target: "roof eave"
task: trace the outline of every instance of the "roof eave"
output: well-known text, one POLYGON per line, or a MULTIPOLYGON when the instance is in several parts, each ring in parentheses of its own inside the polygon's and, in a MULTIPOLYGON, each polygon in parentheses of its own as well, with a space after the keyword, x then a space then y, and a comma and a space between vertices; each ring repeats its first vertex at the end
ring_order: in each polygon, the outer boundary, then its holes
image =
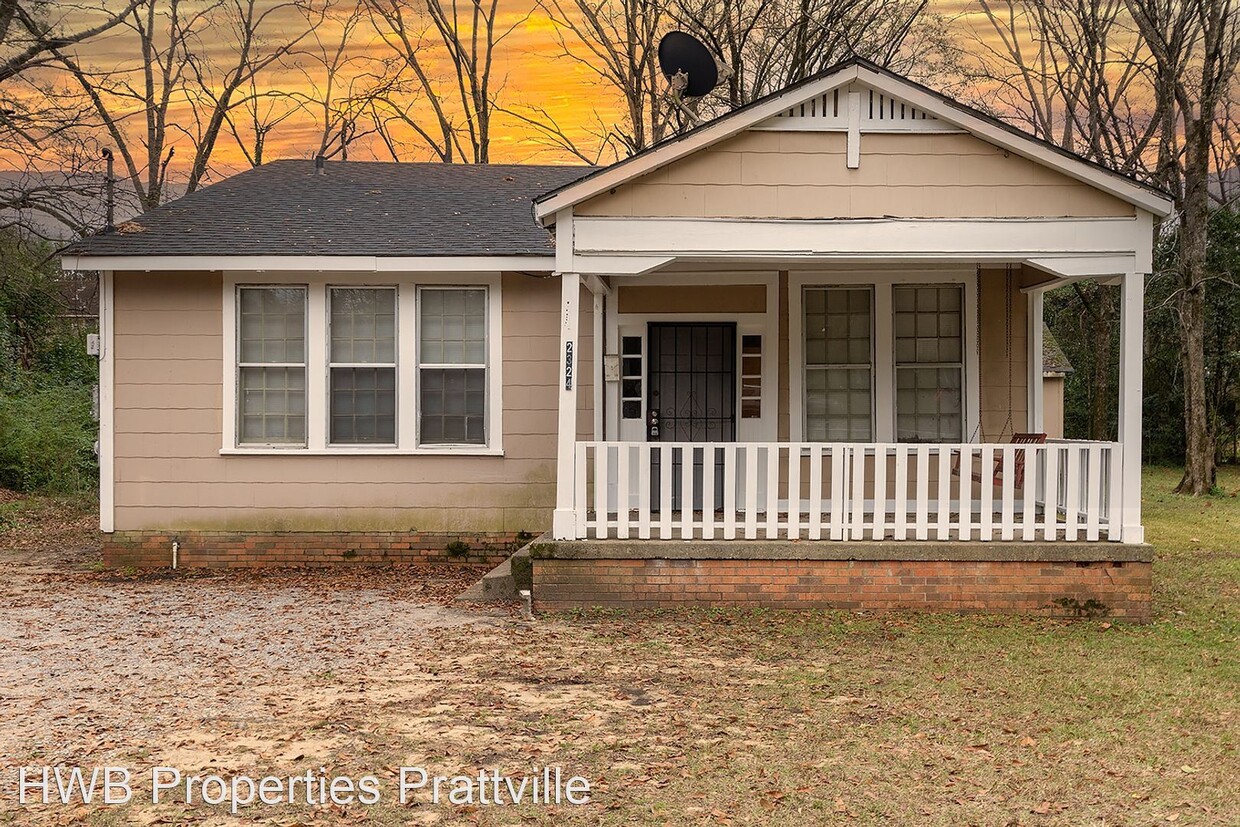
POLYGON ((67 271, 120 270, 183 272, 188 271, 232 271, 377 272, 500 272, 505 271, 554 272, 554 254, 549 252, 528 254, 387 256, 359 255, 156 255, 95 254, 61 255, 61 268, 67 271))

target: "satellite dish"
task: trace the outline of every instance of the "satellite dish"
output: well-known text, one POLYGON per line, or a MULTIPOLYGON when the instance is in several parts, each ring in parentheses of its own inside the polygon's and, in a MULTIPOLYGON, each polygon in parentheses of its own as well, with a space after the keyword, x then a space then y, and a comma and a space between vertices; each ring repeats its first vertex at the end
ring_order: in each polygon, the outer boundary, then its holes
POLYGON ((684 32, 671 31, 662 38, 658 47, 658 57, 660 68, 674 88, 680 83, 685 83, 679 94, 683 97, 696 98, 708 94, 719 83, 719 68, 709 49, 699 40, 684 32), (677 80, 680 74, 685 76, 685 80, 677 80))

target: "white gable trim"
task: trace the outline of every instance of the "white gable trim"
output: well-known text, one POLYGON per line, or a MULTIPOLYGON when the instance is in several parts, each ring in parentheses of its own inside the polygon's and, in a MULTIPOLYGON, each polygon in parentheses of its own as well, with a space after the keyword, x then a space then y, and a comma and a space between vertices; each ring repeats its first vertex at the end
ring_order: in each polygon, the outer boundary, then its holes
POLYGON ((555 212, 569 208, 666 165, 772 119, 805 101, 817 98, 855 81, 903 101, 947 123, 960 128, 990 143, 1069 176, 1159 216, 1169 215, 1173 208, 1170 200, 1122 176, 1057 151, 1032 137, 1015 132, 969 112, 903 78, 855 63, 809 82, 792 87, 651 150, 615 164, 575 184, 570 185, 535 203, 535 215, 546 227, 554 223, 555 212))

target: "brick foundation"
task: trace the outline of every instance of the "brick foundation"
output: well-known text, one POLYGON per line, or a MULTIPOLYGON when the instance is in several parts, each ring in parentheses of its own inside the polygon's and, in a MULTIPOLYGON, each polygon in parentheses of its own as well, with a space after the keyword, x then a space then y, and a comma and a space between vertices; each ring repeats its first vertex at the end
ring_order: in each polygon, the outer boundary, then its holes
POLYGON ((106 536, 103 545, 103 562, 108 567, 156 568, 172 566, 172 542, 179 541, 178 566, 188 568, 256 568, 276 566, 388 565, 418 563, 478 563, 499 564, 520 546, 522 538, 515 533, 469 535, 443 532, 277 532, 255 533, 189 531, 185 532, 116 532, 106 536), (454 541, 466 542, 470 548, 466 554, 453 556, 446 549, 454 541))
POLYGON ((1147 560, 1107 561, 982 560, 716 559, 544 559, 533 560, 533 589, 536 608, 544 611, 595 607, 634 608, 728 606, 792 609, 824 608, 879 611, 904 610, 995 613, 1065 617, 1103 616, 1140 622, 1149 620, 1152 564, 1147 560))

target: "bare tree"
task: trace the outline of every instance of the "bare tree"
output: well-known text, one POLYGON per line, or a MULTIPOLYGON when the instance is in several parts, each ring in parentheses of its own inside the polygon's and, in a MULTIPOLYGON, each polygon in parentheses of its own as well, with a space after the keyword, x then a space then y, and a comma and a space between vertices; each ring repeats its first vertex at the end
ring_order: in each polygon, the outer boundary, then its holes
POLYGON ((106 3, 91 6, 71 3, 55 4, 46 0, 0 0, 0 47, 6 51, 0 62, 0 83, 48 62, 53 51, 79 43, 101 34, 118 25, 142 0, 127 0, 116 9, 110 9, 106 3), (75 27, 67 27, 67 19, 82 16, 97 18, 91 24, 75 27), (51 14, 54 10, 59 13, 57 19, 52 19, 51 14))
POLYGON ((185 191, 197 189, 209 175, 211 159, 240 89, 283 57, 313 28, 315 13, 308 0, 290 0, 272 5, 253 0, 213 0, 204 4, 170 0, 144 0, 124 19, 123 27, 136 46, 139 60, 110 68, 94 68, 72 51, 60 47, 51 50, 79 87, 120 159, 123 176, 129 183, 143 212, 151 210, 163 202, 168 190, 170 165, 179 145, 187 146, 190 153, 185 191), (298 12, 305 23, 298 31, 273 39, 271 31, 276 13, 298 12), (220 57, 220 49, 209 49, 210 44, 225 44, 220 57))
POLYGON ((855 55, 907 75, 928 74, 933 64, 937 81, 942 86, 944 69, 957 59, 941 17, 929 11, 927 0, 801 0, 795 4, 768 0, 671 0, 670 15, 677 25, 707 44, 725 67, 725 85, 720 91, 724 110, 734 108, 810 76, 855 55))
POLYGON ((1230 0, 1126 0, 1127 6, 1151 54, 1156 73, 1154 89, 1162 117, 1158 162, 1159 181, 1174 194, 1179 219, 1177 311, 1180 323, 1181 355, 1184 377, 1184 411, 1186 444, 1185 473, 1176 491, 1194 495, 1208 494, 1215 485, 1215 431, 1207 402, 1205 340, 1207 272, 1206 261, 1210 203, 1209 184, 1219 116, 1227 100, 1240 60, 1240 9, 1230 0))
POLYGON ((542 6, 561 30, 560 46, 565 56, 586 65, 604 87, 619 94, 623 105, 623 120, 614 133, 627 155, 637 152, 694 123, 666 100, 666 84, 659 71, 656 49, 661 35, 673 28, 681 29, 703 41, 714 54, 721 67, 721 85, 696 105, 702 117, 721 114, 810 76, 855 55, 910 75, 935 64, 940 81, 957 59, 944 20, 928 11, 928 0, 800 0, 794 3, 758 0, 541 0, 542 6))
POLYGON ((500 44, 528 18, 528 14, 509 25, 502 23, 498 0, 425 0, 424 11, 410 12, 401 0, 366 0, 378 33, 391 52, 387 79, 370 95, 371 105, 382 140, 395 160, 407 152, 398 131, 409 130, 442 161, 489 162, 492 118, 498 109, 494 60, 500 44), (424 101, 430 113, 422 114, 409 105, 416 100, 424 101), (439 66, 448 66, 446 77, 437 73, 439 66))
POLYGON ((116 27, 141 0, 88 0, 78 3, 52 3, 41 0, 0 0, 0 219, 0 227, 40 236, 57 237, 86 232, 97 224, 102 183, 98 146, 78 129, 89 122, 90 111, 77 95, 67 93, 56 81, 53 50, 88 41, 116 27))
POLYGON ((575 61, 589 70, 603 89, 619 94, 622 108, 622 121, 614 125, 600 143, 604 145, 614 140, 627 156, 659 142, 671 132, 673 121, 663 96, 664 84, 657 63, 657 42, 670 20, 666 0, 540 0, 540 5, 557 26, 560 48, 565 59, 575 61))

